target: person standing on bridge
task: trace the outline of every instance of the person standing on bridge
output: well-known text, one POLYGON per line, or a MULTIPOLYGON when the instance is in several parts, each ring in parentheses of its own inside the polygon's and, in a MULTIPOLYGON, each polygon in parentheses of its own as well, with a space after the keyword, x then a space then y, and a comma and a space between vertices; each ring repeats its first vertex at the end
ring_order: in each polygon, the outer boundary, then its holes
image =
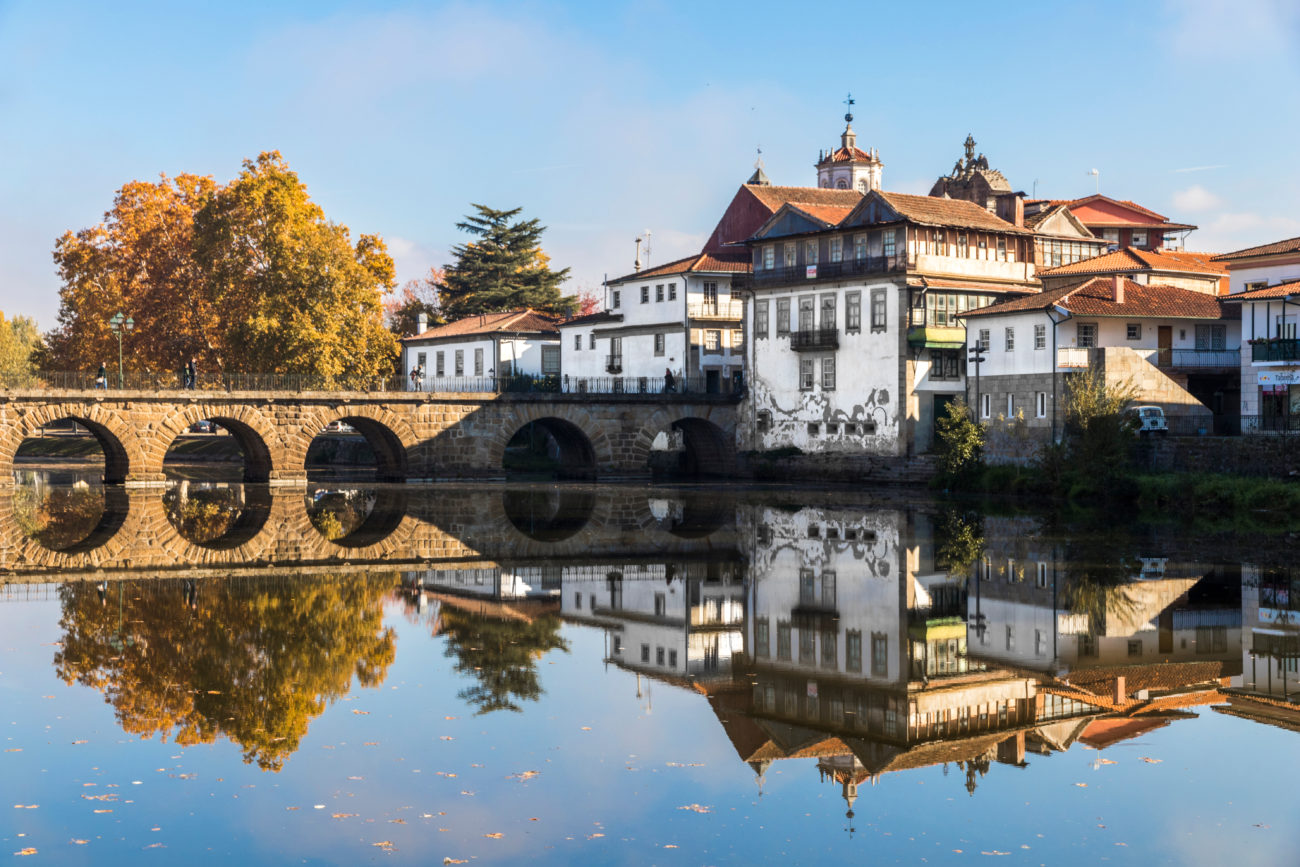
POLYGON ((664 378, 664 393, 671 393, 675 392, 675 378, 670 368, 666 368, 664 378))
POLYGON ((186 389, 195 389, 197 380, 197 371, 196 358, 192 357, 185 367, 184 384, 186 389))
POLYGON ((107 389, 107 371, 106 362, 101 362, 101 365, 99 366, 95 380, 95 388, 100 389, 107 389))

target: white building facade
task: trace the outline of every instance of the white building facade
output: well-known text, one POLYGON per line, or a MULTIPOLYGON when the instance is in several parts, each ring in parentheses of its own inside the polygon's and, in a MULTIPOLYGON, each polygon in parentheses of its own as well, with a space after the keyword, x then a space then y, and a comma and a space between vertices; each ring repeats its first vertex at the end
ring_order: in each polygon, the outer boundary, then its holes
POLYGON ((444 391, 474 391, 495 390, 503 379, 514 377, 559 377, 561 373, 560 335, 555 326, 556 318, 529 310, 518 310, 505 313, 487 314, 428 329, 402 341, 402 365, 407 390, 444 391))

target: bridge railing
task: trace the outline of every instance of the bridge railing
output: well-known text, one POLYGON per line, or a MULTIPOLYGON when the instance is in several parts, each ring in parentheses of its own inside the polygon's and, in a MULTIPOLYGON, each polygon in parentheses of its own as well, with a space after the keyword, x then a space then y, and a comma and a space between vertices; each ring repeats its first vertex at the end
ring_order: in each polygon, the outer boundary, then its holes
MULTIPOLYGON (((378 392, 473 393, 632 394, 711 394, 738 395, 744 391, 743 381, 737 377, 676 377, 670 382, 664 377, 614 376, 597 377, 539 376, 444 377, 428 376, 422 378, 399 375, 334 379, 308 374, 224 373, 200 373, 191 390, 202 392, 270 391, 282 392, 351 391, 378 392)), ((41 371, 17 375, 0 375, 0 389, 69 390, 95 390, 168 391, 189 390, 182 374, 141 371, 125 371, 120 381, 115 370, 102 381, 95 372, 73 371, 41 371)))

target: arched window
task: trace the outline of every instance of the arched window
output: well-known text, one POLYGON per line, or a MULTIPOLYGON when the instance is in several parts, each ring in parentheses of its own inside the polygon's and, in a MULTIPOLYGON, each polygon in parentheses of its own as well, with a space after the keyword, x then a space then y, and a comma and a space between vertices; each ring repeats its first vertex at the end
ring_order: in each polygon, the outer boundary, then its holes
POLYGON ((837 189, 847 189, 848 187, 846 180, 842 178, 837 181, 836 186, 837 189))
POLYGON ((858 182, 858 189, 861 193, 866 194, 869 190, 869 184, 867 178, 861 178, 858 182))

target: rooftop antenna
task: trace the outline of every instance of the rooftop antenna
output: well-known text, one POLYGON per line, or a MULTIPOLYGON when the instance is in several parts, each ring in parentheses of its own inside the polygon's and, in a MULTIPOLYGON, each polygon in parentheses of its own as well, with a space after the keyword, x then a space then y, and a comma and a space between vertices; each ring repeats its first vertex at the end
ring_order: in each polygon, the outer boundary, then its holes
POLYGON ((650 264, 651 248, 651 231, 648 227, 643 233, 644 237, 645 263, 648 268, 650 264))
POLYGON ((1034 179, 1032 189, 1033 190, 1032 194, 1032 198, 1037 199, 1036 191, 1038 182, 1038 179, 1034 179))
POLYGON ((1099 181, 1100 171, 1096 168, 1091 168, 1087 174, 1094 176, 1095 180, 1095 192, 1099 195, 1099 181))
POLYGON ((636 250, 636 255, 634 263, 634 271, 639 272, 642 266, 641 257, 641 251, 642 239, 639 235, 635 240, 636 250))

